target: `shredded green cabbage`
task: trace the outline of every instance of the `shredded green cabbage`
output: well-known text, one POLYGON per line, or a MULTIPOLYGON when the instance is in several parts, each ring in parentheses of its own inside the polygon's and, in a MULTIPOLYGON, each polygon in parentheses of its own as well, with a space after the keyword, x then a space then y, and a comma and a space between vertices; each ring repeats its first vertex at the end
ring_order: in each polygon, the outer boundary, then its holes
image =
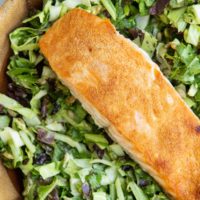
POLYGON ((31 200, 59 199, 68 200, 80 200, 84 199, 107 200, 169 200, 157 183, 132 160, 126 154, 120 146, 112 141, 106 134, 104 130, 98 128, 92 119, 82 106, 58 80, 50 68, 48 63, 40 53, 38 43, 40 38, 53 23, 71 9, 78 7, 103 18, 109 18, 119 32, 145 50, 160 67, 163 72, 172 83, 180 95, 199 117, 200 115, 200 58, 199 54, 200 40, 200 1, 191 0, 187 1, 173 0, 168 1, 144 0, 48 0, 44 2, 43 9, 24 21, 24 26, 16 29, 10 34, 10 41, 14 54, 10 59, 7 72, 10 79, 8 96, 0 94, 0 155, 6 167, 11 168, 19 168, 24 174, 24 200, 31 200))

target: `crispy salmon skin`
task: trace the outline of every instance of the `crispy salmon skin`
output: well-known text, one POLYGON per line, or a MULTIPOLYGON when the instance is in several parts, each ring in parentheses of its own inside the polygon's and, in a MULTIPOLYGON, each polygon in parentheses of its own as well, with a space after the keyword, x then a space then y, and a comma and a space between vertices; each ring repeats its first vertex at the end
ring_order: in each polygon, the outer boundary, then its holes
POLYGON ((53 25, 41 39, 39 43, 42 52, 59 78, 71 91, 74 96, 79 99, 83 106, 92 116, 100 127, 104 127, 112 138, 122 146, 131 157, 139 163, 142 167, 146 171, 157 180, 167 193, 177 200, 200 200, 200 121, 186 105, 169 82, 160 71, 158 66, 140 49, 130 41, 119 34, 109 20, 99 18, 80 9, 74 9, 54 23, 53 25))

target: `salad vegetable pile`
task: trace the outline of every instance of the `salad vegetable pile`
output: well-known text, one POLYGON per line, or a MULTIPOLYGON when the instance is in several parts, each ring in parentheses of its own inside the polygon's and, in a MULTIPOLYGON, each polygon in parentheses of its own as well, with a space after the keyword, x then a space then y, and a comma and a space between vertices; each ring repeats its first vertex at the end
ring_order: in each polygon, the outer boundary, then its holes
POLYGON ((128 156, 119 145, 115 143, 106 135, 105 131, 97 127, 88 113, 83 109, 81 105, 59 81, 50 68, 48 63, 40 53, 38 42, 40 38, 52 24, 56 20, 72 8, 79 7, 103 18, 109 18, 118 31, 137 44, 148 53, 151 58, 156 62, 186 102, 199 117, 200 114, 200 0, 63 0, 46 0, 41 11, 33 10, 30 14, 30 18, 26 19, 23 26, 13 31, 10 35, 10 41, 14 54, 10 59, 7 71, 9 81, 7 95, 0 94, 0 155, 6 167, 11 168, 19 168, 23 172, 24 186, 23 196, 27 200, 56 200, 60 199, 67 200, 79 200, 83 199, 106 200, 165 200, 169 199, 162 191, 156 182, 148 175, 132 160, 128 156))

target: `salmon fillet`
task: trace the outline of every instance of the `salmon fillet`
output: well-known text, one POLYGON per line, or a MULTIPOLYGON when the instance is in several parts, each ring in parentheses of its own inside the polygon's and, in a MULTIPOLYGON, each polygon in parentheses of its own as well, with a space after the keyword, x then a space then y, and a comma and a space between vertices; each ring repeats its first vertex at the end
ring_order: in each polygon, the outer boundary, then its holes
POLYGON ((131 157, 140 164, 142 168, 150 174, 164 189, 173 199, 182 200, 200 200, 200 121, 187 106, 170 83, 161 72, 156 64, 150 59, 146 53, 130 41, 119 34, 109 20, 99 18, 80 9, 74 9, 57 21, 53 25, 41 39, 39 43, 42 52, 61 81, 70 89, 72 93, 82 104, 85 109, 91 114, 97 125, 106 129, 111 138, 120 144, 131 157))

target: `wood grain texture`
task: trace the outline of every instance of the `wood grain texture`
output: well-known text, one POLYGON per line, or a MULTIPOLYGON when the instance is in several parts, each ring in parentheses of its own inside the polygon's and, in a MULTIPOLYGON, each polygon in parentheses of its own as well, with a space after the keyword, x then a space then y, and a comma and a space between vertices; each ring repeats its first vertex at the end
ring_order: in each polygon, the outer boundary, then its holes
POLYGON ((107 20, 99 18, 79 9, 74 9, 64 16, 53 25, 42 38, 39 43, 42 52, 59 78, 81 102, 86 110, 92 115, 98 125, 105 128, 113 139, 117 141, 129 154, 133 158, 150 174, 158 181, 165 191, 178 200, 200 200, 200 130, 200 121, 186 105, 169 82, 160 71, 158 66, 149 59, 148 55, 127 39, 117 33, 113 25, 107 20))

